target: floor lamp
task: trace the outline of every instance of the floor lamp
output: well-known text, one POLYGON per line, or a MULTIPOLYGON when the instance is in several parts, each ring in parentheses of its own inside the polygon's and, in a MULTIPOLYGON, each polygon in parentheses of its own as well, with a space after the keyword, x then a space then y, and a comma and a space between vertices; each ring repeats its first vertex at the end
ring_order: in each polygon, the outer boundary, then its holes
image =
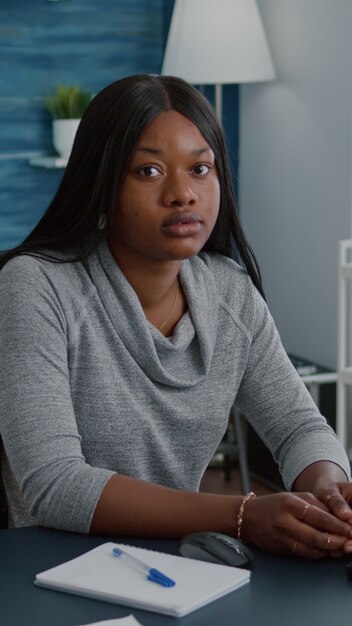
POLYGON ((219 121, 222 122, 222 85, 272 80, 276 77, 259 12, 255 0, 176 0, 172 16, 161 73, 180 77, 195 85, 215 85, 215 108, 219 121))

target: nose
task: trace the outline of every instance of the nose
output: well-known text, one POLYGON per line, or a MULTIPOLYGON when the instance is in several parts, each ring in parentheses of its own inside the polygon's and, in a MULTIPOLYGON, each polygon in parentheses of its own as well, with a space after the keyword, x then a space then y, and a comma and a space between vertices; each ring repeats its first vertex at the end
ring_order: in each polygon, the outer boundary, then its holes
POLYGON ((171 177, 166 177, 163 189, 163 204, 168 207, 177 206, 193 206, 198 200, 198 196, 192 187, 191 182, 187 173, 183 174, 179 174, 171 177))

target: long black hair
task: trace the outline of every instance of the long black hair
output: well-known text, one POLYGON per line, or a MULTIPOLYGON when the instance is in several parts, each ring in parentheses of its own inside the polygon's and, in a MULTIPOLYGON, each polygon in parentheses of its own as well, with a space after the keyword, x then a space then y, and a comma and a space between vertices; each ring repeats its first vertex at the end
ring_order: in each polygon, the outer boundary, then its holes
POLYGON ((52 254, 68 250, 71 254, 70 262, 83 260, 97 248, 103 235, 98 223, 103 214, 107 217, 107 228, 112 224, 122 183, 140 137, 147 125, 161 112, 175 110, 193 122, 214 152, 221 193, 219 214, 214 228, 203 249, 233 258, 235 248, 238 260, 245 267, 255 286, 263 294, 260 271, 253 252, 244 234, 239 221, 233 189, 229 163, 223 133, 212 108, 204 97, 193 87, 179 78, 153 75, 134 75, 110 84, 97 94, 88 107, 78 128, 70 157, 61 182, 55 196, 41 219, 24 241, 16 247, 3 253, 0 259, 0 269, 13 257, 24 253, 42 257, 54 262, 66 262, 52 254))

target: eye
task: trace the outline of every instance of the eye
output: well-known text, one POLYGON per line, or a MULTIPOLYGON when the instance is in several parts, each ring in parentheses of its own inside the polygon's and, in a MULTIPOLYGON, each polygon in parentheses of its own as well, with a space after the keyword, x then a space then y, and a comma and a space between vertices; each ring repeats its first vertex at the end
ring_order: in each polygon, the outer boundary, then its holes
POLYGON ((205 164, 198 164, 193 168, 193 172, 198 176, 205 176, 209 173, 212 168, 212 166, 205 164))
POLYGON ((144 166, 138 170, 138 173, 145 177, 154 177, 160 174, 159 170, 154 166, 144 166))

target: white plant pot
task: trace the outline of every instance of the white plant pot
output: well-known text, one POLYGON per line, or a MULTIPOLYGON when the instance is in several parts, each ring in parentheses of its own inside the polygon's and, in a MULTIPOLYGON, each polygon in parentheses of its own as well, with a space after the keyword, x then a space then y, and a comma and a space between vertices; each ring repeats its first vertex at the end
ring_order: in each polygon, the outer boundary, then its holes
POLYGON ((69 158, 72 148, 73 143, 78 126, 80 122, 80 119, 54 119, 52 122, 52 128, 53 144, 55 149, 62 158, 67 159, 69 158))

